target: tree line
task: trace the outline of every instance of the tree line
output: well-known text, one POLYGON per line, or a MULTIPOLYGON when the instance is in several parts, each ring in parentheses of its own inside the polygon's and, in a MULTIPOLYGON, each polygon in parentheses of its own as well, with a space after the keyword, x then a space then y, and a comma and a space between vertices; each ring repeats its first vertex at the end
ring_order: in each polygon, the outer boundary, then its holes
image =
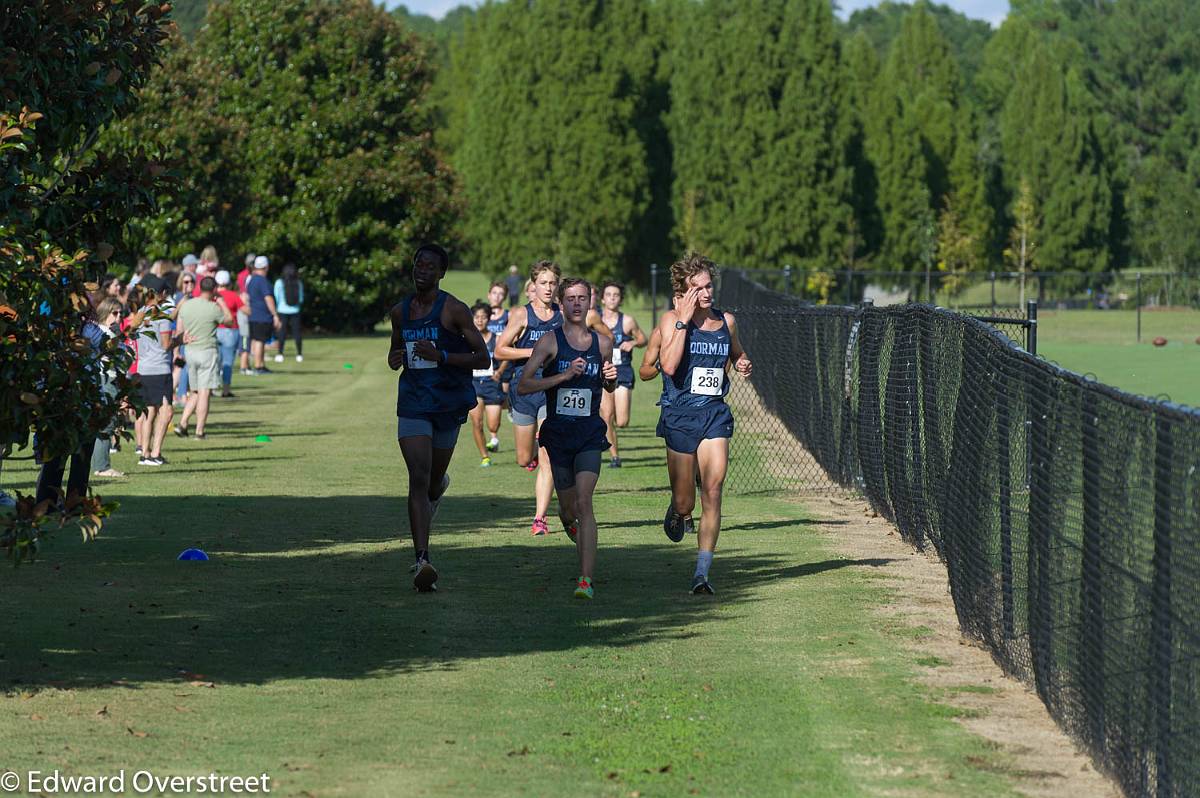
MULTIPOLYGON (((910 271, 1188 269, 1200 262, 1200 157, 1200 48, 1189 46, 1188 32, 1200 29, 1200 5, 1186 0, 1017 0, 998 30, 926 0, 910 5, 887 2, 839 21, 829 0, 514 0, 455 10, 440 22, 398 8, 389 15, 355 2, 284 0, 258 12, 242 0, 214 2, 192 45, 180 42, 155 85, 177 97, 173 105, 144 101, 138 137, 162 140, 161 130, 184 127, 193 174, 255 177, 250 197, 272 196, 273 208, 250 213, 221 188, 228 218, 208 218, 213 235, 242 223, 233 245, 270 229, 269 242, 328 270, 327 286, 347 296, 330 313, 378 309, 390 289, 372 294, 379 270, 335 265, 386 250, 386 233, 377 246, 341 246, 338 209, 320 207, 343 181, 328 180, 361 150, 374 158, 389 139, 410 155, 384 166, 404 212, 435 204, 422 230, 449 239, 462 263, 494 273, 544 255, 585 276, 646 280, 647 264, 696 248, 725 263, 824 270, 910 271), (325 47, 357 52, 360 65, 379 36, 406 52, 404 69, 382 69, 348 83, 309 53, 325 47), (308 114, 347 115, 329 134, 337 140, 312 147, 308 114), (408 86, 407 101, 377 107, 364 100, 408 86), (297 197, 311 197, 310 215, 296 217, 297 197), (207 119, 226 125, 216 133, 200 124, 207 119)), ((169 212, 172 226, 201 224, 194 208, 169 212)), ((360 222, 388 217, 369 196, 360 222)))

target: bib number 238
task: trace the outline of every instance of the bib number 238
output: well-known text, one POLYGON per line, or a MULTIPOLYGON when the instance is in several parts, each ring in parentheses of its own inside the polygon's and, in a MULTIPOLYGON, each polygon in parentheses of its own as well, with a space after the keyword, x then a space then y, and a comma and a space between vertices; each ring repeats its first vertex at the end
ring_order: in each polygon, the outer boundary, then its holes
POLYGON ((428 360, 422 358, 415 353, 414 349, 417 342, 410 341, 406 342, 407 352, 407 361, 409 369, 422 369, 437 368, 438 364, 436 361, 428 360))
POLYGON ((590 415, 592 398, 592 392, 588 389, 559 389, 557 396, 557 414, 567 416, 585 417, 590 415))
POLYGON ((697 395, 720 396, 722 391, 724 376, 724 370, 720 368, 698 367, 692 369, 690 392, 697 395))

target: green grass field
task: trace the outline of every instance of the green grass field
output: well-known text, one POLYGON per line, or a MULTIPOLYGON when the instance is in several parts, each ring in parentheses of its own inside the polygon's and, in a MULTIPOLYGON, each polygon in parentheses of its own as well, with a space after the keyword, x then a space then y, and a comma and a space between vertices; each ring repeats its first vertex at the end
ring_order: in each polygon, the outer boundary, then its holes
MULTIPOLYGON (((131 476, 96 488, 123 506, 91 545, 64 531, 45 548, 38 564, 8 571, 0 584, 3 768, 97 774, 146 768, 159 774, 271 775, 275 794, 328 796, 573 795, 1009 795, 1001 753, 959 727, 936 694, 912 681, 924 658, 905 646, 919 631, 883 621, 873 611, 888 598, 871 562, 839 558, 820 524, 783 499, 730 497, 714 577, 716 600, 687 595, 695 544, 671 545, 660 531, 667 478, 649 389, 636 392, 635 425, 623 438, 626 468, 602 473, 597 500, 601 537, 596 601, 583 604, 571 598, 576 559, 563 534, 531 539, 532 478, 513 463, 507 421, 496 466, 482 470, 465 431, 452 470, 453 484, 434 531, 433 556, 443 574, 440 593, 420 596, 410 591, 404 472, 394 436, 394 375, 385 367, 386 338, 309 340, 302 368, 288 361, 274 376, 235 379, 236 399, 217 403, 206 442, 171 438, 164 449, 168 467, 140 470, 127 448, 114 461, 131 476), (178 552, 193 545, 211 553, 208 563, 176 562, 178 552)), ((30 491, 34 474, 28 462, 7 462, 2 486, 30 491)))

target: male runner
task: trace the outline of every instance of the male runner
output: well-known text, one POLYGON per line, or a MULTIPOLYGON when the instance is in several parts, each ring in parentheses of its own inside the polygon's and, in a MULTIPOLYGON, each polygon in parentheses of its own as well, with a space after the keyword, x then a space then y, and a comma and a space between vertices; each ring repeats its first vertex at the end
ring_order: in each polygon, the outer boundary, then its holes
MULTIPOLYGON (((527 305, 510 309, 508 323, 495 348, 495 359, 513 362, 513 380, 518 381, 535 344, 547 333, 562 326, 562 315, 559 306, 554 303, 561 277, 561 267, 550 261, 542 260, 535 263, 531 269, 529 293, 531 300, 527 305)), ((537 471, 535 490, 535 514, 531 527, 531 535, 540 536, 550 533, 546 518, 553 489, 553 480, 548 460, 539 451, 535 436, 546 417, 546 398, 544 393, 536 392, 526 395, 510 394, 511 419, 513 423, 517 463, 531 472, 537 471)), ((596 312, 587 313, 587 325, 608 337, 612 336, 596 312)))
POLYGON ((414 253, 412 264, 414 291, 391 310, 392 336, 387 361, 392 370, 404 369, 399 378, 397 408, 399 445, 409 473, 408 512, 416 558, 413 585, 420 592, 435 590, 438 575, 429 558, 430 526, 449 484, 447 469, 457 441, 459 429, 476 403, 471 371, 489 365, 488 351, 464 303, 438 288, 450 262, 446 250, 435 244, 425 244, 414 253))
POLYGON ((610 280, 602 286, 600 293, 602 308, 601 317, 614 335, 613 361, 618 373, 616 390, 612 393, 605 393, 602 398, 601 415, 606 424, 608 437, 611 442, 609 467, 620 468, 622 464, 619 455, 617 429, 626 427, 630 419, 631 395, 635 382, 631 356, 633 348, 646 346, 647 338, 633 317, 620 311, 620 306, 624 297, 624 285, 610 280))
POLYGON ((663 525, 672 542, 679 542, 685 534, 684 519, 695 507, 694 467, 699 466, 702 512, 698 539, 699 551, 691 588, 692 594, 714 594, 709 572, 720 529, 722 489, 727 470, 729 440, 733 433, 734 419, 724 399, 729 389, 728 368, 732 362, 735 371, 748 377, 753 365, 741 346, 733 314, 713 309, 713 276, 716 268, 708 258, 693 254, 670 266, 675 309, 666 311, 658 327, 661 340, 659 359, 664 379, 664 393, 657 434, 665 439, 672 496, 663 525))
POLYGON ((502 375, 508 371, 509 362, 497 364, 494 358, 494 350, 498 337, 491 329, 490 319, 493 309, 486 303, 481 302, 472 307, 474 326, 481 335, 488 349, 489 363, 486 368, 473 370, 472 375, 476 398, 476 404, 469 413, 473 436, 481 457, 481 467, 491 467, 490 453, 498 447, 497 433, 500 425, 500 410, 505 398, 502 389, 502 375), (485 443, 484 432, 485 420, 491 440, 485 443))
POLYGON ((592 500, 600 469, 601 452, 608 447, 604 424, 599 415, 601 393, 614 391, 618 371, 612 362, 613 342, 588 328, 590 286, 584 279, 570 278, 563 281, 560 295, 563 325, 536 342, 518 383, 517 392, 523 396, 545 391, 547 416, 538 437, 552 468, 554 486, 558 494, 560 519, 576 544, 581 572, 574 593, 576 598, 591 599, 594 595, 593 581, 597 543, 597 527, 592 500))
MULTIPOLYGON (((503 306, 505 298, 509 295, 509 290, 505 282, 497 281, 491 284, 488 295, 488 300, 490 307, 490 314, 487 329, 498 337, 504 330, 507 325, 509 314, 508 309, 503 306)), ((513 368, 505 368, 502 372, 500 384, 503 395, 502 407, 508 405, 513 368)), ((499 448, 499 437, 494 434, 485 446, 489 452, 496 452, 499 448)))

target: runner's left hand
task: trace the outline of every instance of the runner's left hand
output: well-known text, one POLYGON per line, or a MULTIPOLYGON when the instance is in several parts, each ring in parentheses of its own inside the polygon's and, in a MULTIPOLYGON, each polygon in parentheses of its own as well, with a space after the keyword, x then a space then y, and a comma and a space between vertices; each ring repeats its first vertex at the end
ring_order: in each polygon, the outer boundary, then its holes
POLYGON ((617 379, 617 368, 610 360, 606 360, 603 365, 602 370, 602 375, 605 381, 613 381, 617 379))
POLYGON ((745 377, 750 376, 752 369, 752 364, 749 358, 743 353, 734 365, 735 371, 745 377))

